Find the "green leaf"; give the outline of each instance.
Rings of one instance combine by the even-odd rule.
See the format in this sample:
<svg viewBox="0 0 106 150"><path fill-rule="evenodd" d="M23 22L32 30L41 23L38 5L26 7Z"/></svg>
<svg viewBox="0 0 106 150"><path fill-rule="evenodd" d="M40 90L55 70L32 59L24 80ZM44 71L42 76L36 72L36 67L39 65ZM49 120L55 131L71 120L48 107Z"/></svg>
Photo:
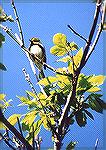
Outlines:
<svg viewBox="0 0 106 150"><path fill-rule="evenodd" d="M90 96L88 103L89 101L89 105L91 109L97 111L95 112L103 113L103 109L96 99L92 99Z"/></svg>
<svg viewBox="0 0 106 150"><path fill-rule="evenodd" d="M69 45L71 50L78 50L78 46L75 42L71 42Z"/></svg>
<svg viewBox="0 0 106 150"><path fill-rule="evenodd" d="M80 111L78 112L77 113L75 116L77 123L80 127L84 127L87 123L86 118L87 120L87 118L84 112Z"/></svg>
<svg viewBox="0 0 106 150"><path fill-rule="evenodd" d="M66 150L74 150L76 145L78 142L74 141L75 142L71 141L66 148Z"/></svg>
<svg viewBox="0 0 106 150"><path fill-rule="evenodd" d="M4 71L6 71L7 70L5 66L1 63L0 64L0 69Z"/></svg>
<svg viewBox="0 0 106 150"><path fill-rule="evenodd" d="M5 36L1 33L0 34L0 48L2 46L2 42L6 41L5 40Z"/></svg>
<svg viewBox="0 0 106 150"><path fill-rule="evenodd" d="M42 120L38 120L33 124L34 130L34 137L36 137L39 133L41 128L42 122ZM30 131L27 136L26 138L31 145L32 143L33 133L32 126L30 130Z"/></svg>
<svg viewBox="0 0 106 150"><path fill-rule="evenodd" d="M85 113L93 120L94 120L94 118L92 114L88 111L84 109Z"/></svg>
<svg viewBox="0 0 106 150"><path fill-rule="evenodd" d="M66 35L65 35L61 33L58 33L54 35L53 38L53 43L58 46L61 47L65 47L67 43L67 40Z"/></svg>
<svg viewBox="0 0 106 150"><path fill-rule="evenodd" d="M21 116L21 114L15 114L11 115L8 119L8 120L10 123L10 124L14 126L17 122L17 117L20 118Z"/></svg>
<svg viewBox="0 0 106 150"><path fill-rule="evenodd" d="M55 46L51 47L50 52L52 54L58 56L62 56L66 54L68 52L66 48L57 46L56 44Z"/></svg>

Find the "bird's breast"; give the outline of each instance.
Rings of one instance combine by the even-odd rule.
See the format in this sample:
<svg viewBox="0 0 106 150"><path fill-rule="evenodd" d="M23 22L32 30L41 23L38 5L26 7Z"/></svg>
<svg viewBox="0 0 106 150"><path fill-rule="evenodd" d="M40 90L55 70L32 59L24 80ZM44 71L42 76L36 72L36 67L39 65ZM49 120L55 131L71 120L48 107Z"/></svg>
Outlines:
<svg viewBox="0 0 106 150"><path fill-rule="evenodd" d="M42 49L37 45L33 45L32 47L31 45L30 51L31 53L40 57L42 57Z"/></svg>

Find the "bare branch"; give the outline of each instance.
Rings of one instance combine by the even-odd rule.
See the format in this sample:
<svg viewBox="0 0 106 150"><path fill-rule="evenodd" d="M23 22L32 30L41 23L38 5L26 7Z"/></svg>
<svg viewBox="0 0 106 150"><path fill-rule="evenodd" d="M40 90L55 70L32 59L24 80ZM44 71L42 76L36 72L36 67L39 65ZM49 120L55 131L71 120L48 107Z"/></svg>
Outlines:
<svg viewBox="0 0 106 150"><path fill-rule="evenodd" d="M31 82L29 74L27 73L25 68L22 69L22 70L24 74L25 78L25 79L28 83L31 88L32 92L36 94L37 96L37 93L34 87L32 82Z"/></svg>
<svg viewBox="0 0 106 150"><path fill-rule="evenodd" d="M85 41L87 43L88 42L87 39L82 36L77 32L69 25L67 25L70 30L75 34Z"/></svg>
<svg viewBox="0 0 106 150"><path fill-rule="evenodd" d="M85 46L83 55L81 61L80 65L78 69L79 73L81 70L85 65L86 61L85 60L89 50L91 44L92 38L93 40L94 33L96 28L99 15L100 11L101 4L102 0L97 0L95 12L94 17L93 25L92 25L88 39L88 41Z"/></svg>
<svg viewBox="0 0 106 150"><path fill-rule="evenodd" d="M99 28L94 41L91 47L90 48L90 49L86 57L85 64L89 58L94 50L100 36L103 29L103 26L105 19L106 5L106 1L104 1L104 5L102 6L103 8L103 13L101 17L102 17L101 20L101 24L100 22Z"/></svg>
<svg viewBox="0 0 106 150"><path fill-rule="evenodd" d="M24 46L24 39L21 26L20 21L18 15L17 10L15 6L14 0L11 1L13 2L11 2L14 12L16 19L19 31L20 35L20 38Z"/></svg>
<svg viewBox="0 0 106 150"><path fill-rule="evenodd" d="M99 139L97 137L95 144L95 150L97 150L98 145L99 141Z"/></svg>

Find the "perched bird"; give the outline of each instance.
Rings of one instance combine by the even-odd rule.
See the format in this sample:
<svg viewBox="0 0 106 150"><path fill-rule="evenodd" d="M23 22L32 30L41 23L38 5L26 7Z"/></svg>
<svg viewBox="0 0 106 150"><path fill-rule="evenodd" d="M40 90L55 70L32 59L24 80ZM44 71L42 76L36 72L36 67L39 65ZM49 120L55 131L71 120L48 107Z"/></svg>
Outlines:
<svg viewBox="0 0 106 150"><path fill-rule="evenodd" d="M41 61L46 63L46 56L45 49L41 42L38 38L34 37L30 39L31 44L30 42L29 51L33 54L31 55L30 56L30 57L37 67L39 71L39 77L41 78L45 78L44 72L43 71L43 67L42 63L35 59L36 55ZM46 67L44 64L44 69L46 69Z"/></svg>

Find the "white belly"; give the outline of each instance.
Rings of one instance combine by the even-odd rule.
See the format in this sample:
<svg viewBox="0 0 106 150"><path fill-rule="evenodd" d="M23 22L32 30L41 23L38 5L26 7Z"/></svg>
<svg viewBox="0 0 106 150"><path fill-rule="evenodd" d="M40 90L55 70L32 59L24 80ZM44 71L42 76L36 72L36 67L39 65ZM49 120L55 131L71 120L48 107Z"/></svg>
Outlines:
<svg viewBox="0 0 106 150"><path fill-rule="evenodd" d="M42 49L37 45L33 45L32 47L31 45L30 52L35 55L40 59L42 59L42 54L43 56ZM38 69L41 70L42 70L42 64L40 63L35 59L35 63Z"/></svg>
<svg viewBox="0 0 106 150"><path fill-rule="evenodd" d="M41 58L42 58L42 52L41 48L37 45L33 45L33 47L32 45L30 50L32 54L36 55Z"/></svg>

